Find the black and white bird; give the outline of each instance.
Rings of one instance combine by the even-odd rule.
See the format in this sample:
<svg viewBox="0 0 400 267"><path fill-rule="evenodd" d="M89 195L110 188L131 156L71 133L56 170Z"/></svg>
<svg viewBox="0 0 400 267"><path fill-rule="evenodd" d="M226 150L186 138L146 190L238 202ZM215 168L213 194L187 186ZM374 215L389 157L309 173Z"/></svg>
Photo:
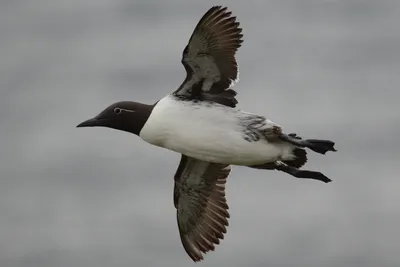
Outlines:
<svg viewBox="0 0 400 267"><path fill-rule="evenodd" d="M181 154L181 159L175 175L174 196L174 204L177 211L177 220L182 244L188 255L195 261L203 260L203 254L215 249L226 232L229 215L225 195L225 183L233 165L246 166L252 168L281 171L298 178L308 178L328 182L332 181L320 172L299 169L307 162L306 148L321 154L334 150L334 142L327 140L303 139L295 134L285 134L281 126L262 116L243 111L236 107L238 102L236 98L237 93L232 88L238 77L238 68L235 55L242 42L242 31L236 19L226 7L214 6L207 11L198 23L183 53L182 62L188 75L178 89L151 105L128 101L119 102L112 104L95 117L81 123L76 127L88 127L101 126L133 133L148 143L174 151Z"/></svg>

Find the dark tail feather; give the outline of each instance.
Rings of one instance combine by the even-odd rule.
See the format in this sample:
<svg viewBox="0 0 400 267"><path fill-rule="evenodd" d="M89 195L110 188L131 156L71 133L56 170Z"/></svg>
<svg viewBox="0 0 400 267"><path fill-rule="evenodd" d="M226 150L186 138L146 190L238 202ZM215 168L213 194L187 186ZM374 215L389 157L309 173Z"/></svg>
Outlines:
<svg viewBox="0 0 400 267"><path fill-rule="evenodd" d="M295 134L290 134L288 135L284 134L280 134L282 135L280 136L281 140L292 144L296 146L302 147L306 147L318 153L323 154L324 154L329 151L337 151L334 147L335 143L334 142L329 140L309 139L304 140Z"/></svg>
<svg viewBox="0 0 400 267"><path fill-rule="evenodd" d="M336 149L334 147L335 143L333 141L327 140L310 139L306 139L305 141L307 145L307 147L314 151L318 153L324 154L329 151L336 151Z"/></svg>
<svg viewBox="0 0 400 267"><path fill-rule="evenodd" d="M294 148L293 152L291 152L295 155L295 159L291 160L284 160L283 162L288 165L293 167L298 168L302 167L307 161L307 153L305 149L299 148Z"/></svg>

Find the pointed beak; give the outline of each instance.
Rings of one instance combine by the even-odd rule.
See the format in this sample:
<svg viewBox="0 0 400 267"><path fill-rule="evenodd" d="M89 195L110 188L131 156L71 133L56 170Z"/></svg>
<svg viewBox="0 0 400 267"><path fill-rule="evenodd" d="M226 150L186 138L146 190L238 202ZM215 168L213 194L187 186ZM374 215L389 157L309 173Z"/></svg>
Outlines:
<svg viewBox="0 0 400 267"><path fill-rule="evenodd" d="M102 122L98 119L96 118L92 118L90 119L89 119L85 121L84 121L76 126L77 128L84 127L91 127L100 126L100 122Z"/></svg>

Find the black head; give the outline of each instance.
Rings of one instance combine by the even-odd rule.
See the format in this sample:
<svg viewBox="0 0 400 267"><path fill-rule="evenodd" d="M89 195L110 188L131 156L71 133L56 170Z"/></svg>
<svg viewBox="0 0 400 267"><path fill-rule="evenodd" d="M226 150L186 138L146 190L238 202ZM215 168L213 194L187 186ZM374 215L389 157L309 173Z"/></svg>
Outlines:
<svg viewBox="0 0 400 267"><path fill-rule="evenodd" d="M132 133L138 135L149 117L154 106L155 105L148 105L134 102L125 101L112 104L95 117L87 120L76 126L79 127L106 127L124 131Z"/></svg>

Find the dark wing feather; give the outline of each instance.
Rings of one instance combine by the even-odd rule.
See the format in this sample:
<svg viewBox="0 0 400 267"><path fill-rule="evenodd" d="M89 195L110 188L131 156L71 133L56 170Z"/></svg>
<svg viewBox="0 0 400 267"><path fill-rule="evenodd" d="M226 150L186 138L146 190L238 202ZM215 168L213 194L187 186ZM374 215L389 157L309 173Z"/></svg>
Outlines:
<svg viewBox="0 0 400 267"><path fill-rule="evenodd" d="M203 254L215 249L215 245L220 243L219 239L223 239L228 223L229 214L225 196L225 186L226 180L231 170L230 165L216 164L202 161L182 155L179 166L175 175L174 198L174 204L177 210L177 220L181 239L184 249L194 262L203 260Z"/></svg>
<svg viewBox="0 0 400 267"><path fill-rule="evenodd" d="M188 43L183 52L182 61L187 73L186 78L180 87L174 93L174 95L189 99L209 100L233 107L238 103L235 97L237 93L230 88L238 78L238 65L235 58L236 52L241 45L243 36L239 27L239 22L236 22L236 17L231 16L231 12L227 11L227 7L215 6L206 12L198 23Z"/></svg>

